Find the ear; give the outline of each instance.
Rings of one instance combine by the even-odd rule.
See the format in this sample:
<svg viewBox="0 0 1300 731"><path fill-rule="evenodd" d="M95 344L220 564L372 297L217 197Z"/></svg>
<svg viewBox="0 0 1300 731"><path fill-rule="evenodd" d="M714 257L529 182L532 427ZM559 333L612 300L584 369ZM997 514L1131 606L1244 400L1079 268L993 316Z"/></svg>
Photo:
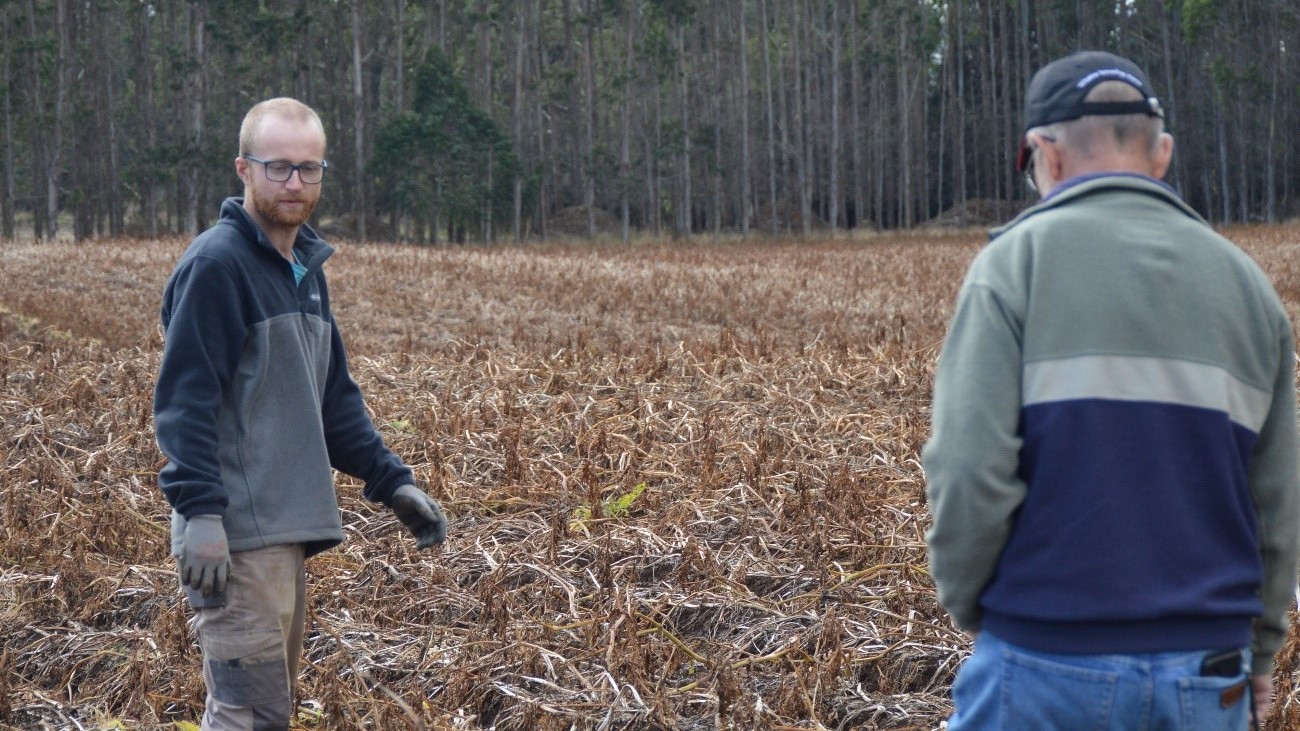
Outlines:
<svg viewBox="0 0 1300 731"><path fill-rule="evenodd" d="M1046 177L1049 183L1048 190L1064 179L1064 163L1063 146L1055 141L1050 141L1040 135L1037 140L1040 158L1038 164L1042 174Z"/></svg>
<svg viewBox="0 0 1300 731"><path fill-rule="evenodd" d="M237 175L246 187L250 185L250 181L248 175L248 161L241 156L240 156L235 159L235 168Z"/></svg>
<svg viewBox="0 0 1300 731"><path fill-rule="evenodd" d="M1174 145L1173 136L1164 131L1160 136L1157 146L1151 160L1152 169L1151 176L1157 179L1163 179L1171 164Z"/></svg>

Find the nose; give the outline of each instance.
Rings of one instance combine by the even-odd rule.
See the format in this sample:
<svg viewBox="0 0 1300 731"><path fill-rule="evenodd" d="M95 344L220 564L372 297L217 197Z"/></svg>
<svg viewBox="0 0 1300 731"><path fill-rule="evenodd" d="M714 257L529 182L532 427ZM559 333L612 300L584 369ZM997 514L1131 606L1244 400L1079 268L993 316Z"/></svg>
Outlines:
<svg viewBox="0 0 1300 731"><path fill-rule="evenodd" d="M301 178L301 171L295 168L290 171L289 177L283 184L286 188L295 189L300 189L305 186Z"/></svg>

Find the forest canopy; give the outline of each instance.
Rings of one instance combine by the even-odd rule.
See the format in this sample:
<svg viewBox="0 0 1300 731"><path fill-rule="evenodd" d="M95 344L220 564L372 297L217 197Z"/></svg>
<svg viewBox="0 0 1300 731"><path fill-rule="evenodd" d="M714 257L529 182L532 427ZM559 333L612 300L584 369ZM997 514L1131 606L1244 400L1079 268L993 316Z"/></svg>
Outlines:
<svg viewBox="0 0 1300 731"><path fill-rule="evenodd" d="M0 0L0 72L3 76L0 235L91 237L195 232L211 223L221 198L241 193L232 167L239 120L250 105L270 96L295 96L320 111L330 142L329 173L317 220L332 236L445 241L557 236L566 220L591 236L808 233L819 230L907 228L933 221L981 226L1030 202L1031 195L1013 169L1024 86L1037 66L1077 49L1100 48L1131 57L1146 69L1166 109L1178 146L1168 179L1196 209L1215 222L1276 221L1300 215L1296 129L1300 129L1300 7L1292 0L715 0L304 0L250 3L233 0Z"/></svg>

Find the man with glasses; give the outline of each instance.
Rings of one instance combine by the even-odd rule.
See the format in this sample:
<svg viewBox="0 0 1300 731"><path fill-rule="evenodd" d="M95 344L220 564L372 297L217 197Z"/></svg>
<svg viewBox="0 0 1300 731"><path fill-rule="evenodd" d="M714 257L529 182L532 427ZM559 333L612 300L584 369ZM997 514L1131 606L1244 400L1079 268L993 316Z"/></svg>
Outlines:
<svg viewBox="0 0 1300 731"><path fill-rule="evenodd" d="M931 438L922 451L934 524L926 537L939 598L958 626L975 635L974 652L957 674L949 729L1244 729L1249 715L1261 724L1271 708L1273 659L1286 634L1299 534L1293 332L1282 304L1262 271L1160 180L1172 161L1173 140L1163 129L1163 112L1142 70L1127 59L1100 52L1080 52L1044 66L1028 84L1019 166L1043 199L993 234L966 274L936 374Z"/></svg>
<svg viewBox="0 0 1300 731"><path fill-rule="evenodd" d="M202 729L288 729L303 637L305 610L305 559L344 541L331 467L365 480L365 498L388 505L424 548L444 542L447 524L436 501L415 487L412 472L384 444L368 415L358 386L349 375L342 339L331 312L323 265L333 251L306 223L318 201L326 169L324 129L315 111L298 101L278 97L253 106L242 121L235 170L244 185L244 197L225 200L218 223L197 237L182 256L167 285L161 310L166 342L155 392L155 418L158 443L169 461L159 474L159 483L172 508L172 547L202 653L207 695Z"/></svg>

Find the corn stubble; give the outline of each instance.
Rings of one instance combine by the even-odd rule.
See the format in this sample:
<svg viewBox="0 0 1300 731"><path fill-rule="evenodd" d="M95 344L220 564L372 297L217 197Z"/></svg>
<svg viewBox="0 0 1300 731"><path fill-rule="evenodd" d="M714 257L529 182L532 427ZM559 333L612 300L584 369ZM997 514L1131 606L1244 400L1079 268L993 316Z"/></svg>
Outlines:
<svg viewBox="0 0 1300 731"><path fill-rule="evenodd" d="M868 241L626 248L555 245L488 249L344 245L330 266L333 303L376 424L453 519L450 541L439 552L419 553L388 512L361 499L357 481L339 480L348 543L308 562L312 597L296 728L697 729L934 728L950 709L947 690L969 644L938 607L926 569L923 534L928 522L918 453L927 435L932 368L961 275L981 243L978 235ZM0 246L0 448L6 472L0 519L0 728L168 728L197 719L203 694L198 657L168 554L167 507L154 481L162 461L151 429L152 386L161 347L156 311L162 286L185 240ZM1293 309L1300 300L1299 229L1242 229L1233 233L1264 265ZM1279 667L1279 690L1289 699L1300 643L1293 632ZM1300 712L1285 701L1273 728L1294 727Z"/></svg>

